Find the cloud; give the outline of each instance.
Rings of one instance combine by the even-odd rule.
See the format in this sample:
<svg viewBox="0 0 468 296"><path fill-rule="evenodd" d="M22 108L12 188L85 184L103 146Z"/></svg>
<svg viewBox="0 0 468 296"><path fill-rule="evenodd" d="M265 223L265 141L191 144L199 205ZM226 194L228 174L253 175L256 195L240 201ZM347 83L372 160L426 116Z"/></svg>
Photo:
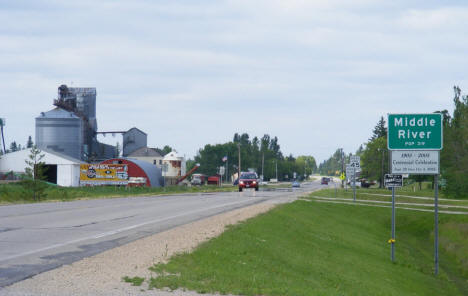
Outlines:
<svg viewBox="0 0 468 296"><path fill-rule="evenodd" d="M234 132L248 132L261 137L265 133L278 137L284 154L311 154L323 161L340 146L350 153L367 140L379 117L389 112L427 112L452 108L452 84L467 88L466 69L468 63L465 57L468 47L463 37L467 34L467 6L459 3L442 4L437 1L420 1L410 5L403 1L206 1L85 1L77 2L51 1L6 1L0 3L0 16L3 25L0 29L0 102L10 104L8 109L2 108L0 116L7 118L7 142L24 139L34 133L34 117L52 108L52 101L60 84L97 87L98 125L103 130L125 129L136 126L148 133L150 145L159 146L170 145L191 157L206 143L230 141Z"/></svg>
<svg viewBox="0 0 468 296"><path fill-rule="evenodd" d="M429 31L432 33L446 32L448 30L463 31L463 27L466 27L468 23L468 7L440 7L442 8L428 9L410 9L403 13L401 17L398 20L398 24L406 29L410 29L420 31Z"/></svg>

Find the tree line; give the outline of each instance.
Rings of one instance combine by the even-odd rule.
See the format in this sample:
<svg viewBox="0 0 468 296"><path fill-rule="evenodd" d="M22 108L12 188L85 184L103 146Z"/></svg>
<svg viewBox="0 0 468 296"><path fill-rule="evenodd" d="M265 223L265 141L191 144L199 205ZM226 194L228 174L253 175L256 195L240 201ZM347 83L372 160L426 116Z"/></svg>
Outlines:
<svg viewBox="0 0 468 296"><path fill-rule="evenodd" d="M6 154L7 153L23 150L26 149L29 149L33 147L33 143L32 138L33 137L29 136L25 146L23 146L15 141L11 142L9 148L5 147ZM0 155L4 154L3 153L3 149L0 149Z"/></svg>
<svg viewBox="0 0 468 296"><path fill-rule="evenodd" d="M461 95L461 89L455 85L453 102L455 107L452 115L447 110L437 111L433 113L441 113L443 117L443 148L440 154L440 166L441 180L445 180L445 186L442 188L448 196L460 198L461 197L468 197L468 95ZM389 162L390 154L387 148L387 132L386 121L382 115L380 119L374 128L371 136L368 141L359 147L355 154L361 156L361 177L377 180L382 188L384 174L389 173ZM339 175L341 172L341 160L347 163L350 154L346 156L339 148L330 158L319 164L319 173L327 175ZM423 181L432 181L434 177L426 175L410 175L410 178L419 183L419 187Z"/></svg>
<svg viewBox="0 0 468 296"><path fill-rule="evenodd" d="M298 179L302 179L310 175L315 172L317 168L314 156L301 156L295 157L291 154L288 156L284 156L280 149L279 141L277 137L271 137L267 134L260 138L255 136L251 139L247 133L240 134L235 133L232 141L226 143L213 145L208 144L199 150L193 160L188 160L186 169L190 170L197 162L201 165L197 172L209 175L213 175L219 173L219 167L227 167L229 177L237 172L239 163L239 151L241 163L240 167L241 171L254 170L260 176L263 172L264 180L277 178L280 180L288 180L293 179L295 172Z"/></svg>

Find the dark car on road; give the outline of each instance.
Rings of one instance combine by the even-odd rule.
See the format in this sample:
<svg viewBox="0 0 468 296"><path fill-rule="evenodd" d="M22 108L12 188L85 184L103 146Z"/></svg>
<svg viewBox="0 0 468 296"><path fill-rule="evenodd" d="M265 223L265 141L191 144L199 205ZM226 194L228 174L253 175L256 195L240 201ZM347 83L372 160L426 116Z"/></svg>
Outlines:
<svg viewBox="0 0 468 296"><path fill-rule="evenodd" d="M254 188L256 192L257 190L258 192L259 186L258 177L256 173L248 172L242 172L238 184L240 193L243 189L248 188Z"/></svg>
<svg viewBox="0 0 468 296"><path fill-rule="evenodd" d="M329 181L330 183L330 178L328 177L322 177L321 181L321 185L328 185Z"/></svg>
<svg viewBox="0 0 468 296"><path fill-rule="evenodd" d="M361 184L361 187L364 188L370 188L368 187L372 186L376 184L376 181L371 181L364 178L363 178L359 180Z"/></svg>

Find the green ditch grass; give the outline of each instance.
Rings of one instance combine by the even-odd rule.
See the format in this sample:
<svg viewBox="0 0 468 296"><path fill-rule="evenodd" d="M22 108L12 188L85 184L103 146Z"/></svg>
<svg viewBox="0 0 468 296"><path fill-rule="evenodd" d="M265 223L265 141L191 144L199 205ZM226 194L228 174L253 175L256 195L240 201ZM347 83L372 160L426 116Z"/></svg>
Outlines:
<svg viewBox="0 0 468 296"><path fill-rule="evenodd" d="M167 264L157 264L150 269L159 275L149 280L150 287L175 289L182 288L204 293L218 292L222 294L247 295L468 295L468 215L440 215L440 273L437 277L433 275L433 215L429 213L409 211L397 211L396 222L396 263L390 261L390 246L387 242L390 237L391 209L307 201L297 201L293 203L279 206L267 213L231 227L219 237L204 243L191 253L175 255Z"/></svg>
<svg viewBox="0 0 468 296"><path fill-rule="evenodd" d="M143 187L128 187L106 186L84 187L61 187L48 184L44 192L44 195L39 202L64 201L70 201L84 199L109 198L135 196L149 196L171 194L209 192L236 191L238 187L230 186L225 186L221 187L209 185L207 186L170 186L153 188ZM18 183L0 184L0 204L30 203L38 201L33 200L33 192L19 182Z"/></svg>

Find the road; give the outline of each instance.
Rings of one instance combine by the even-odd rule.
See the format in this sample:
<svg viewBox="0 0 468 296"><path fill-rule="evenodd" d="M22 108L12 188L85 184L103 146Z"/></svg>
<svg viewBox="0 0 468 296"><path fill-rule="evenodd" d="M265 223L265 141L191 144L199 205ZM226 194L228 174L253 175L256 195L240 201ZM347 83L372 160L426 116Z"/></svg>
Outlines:
<svg viewBox="0 0 468 296"><path fill-rule="evenodd" d="M218 214L265 201L282 202L322 187L317 181L304 184L301 188L284 190L231 192L184 194L162 196L103 199L4 206L0 206L0 287L6 286L34 275L81 259L147 236L181 225Z"/></svg>

